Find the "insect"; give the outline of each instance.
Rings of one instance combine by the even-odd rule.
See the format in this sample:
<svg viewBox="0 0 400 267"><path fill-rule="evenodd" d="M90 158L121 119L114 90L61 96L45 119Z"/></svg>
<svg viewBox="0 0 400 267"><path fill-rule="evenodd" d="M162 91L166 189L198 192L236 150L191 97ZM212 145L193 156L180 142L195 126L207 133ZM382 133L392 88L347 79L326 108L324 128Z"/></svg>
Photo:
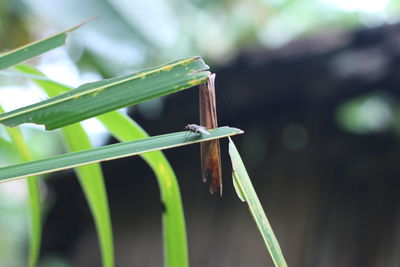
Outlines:
<svg viewBox="0 0 400 267"><path fill-rule="evenodd" d="M194 124L189 124L187 125L186 125L184 129L194 133L198 133L206 135L210 135L210 134L206 129L205 127Z"/></svg>

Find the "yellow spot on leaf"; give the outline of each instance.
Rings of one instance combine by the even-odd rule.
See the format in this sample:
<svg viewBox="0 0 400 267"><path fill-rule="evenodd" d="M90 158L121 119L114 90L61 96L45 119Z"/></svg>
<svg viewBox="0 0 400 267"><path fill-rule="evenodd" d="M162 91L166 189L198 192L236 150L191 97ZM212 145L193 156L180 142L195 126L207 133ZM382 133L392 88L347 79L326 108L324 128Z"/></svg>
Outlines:
<svg viewBox="0 0 400 267"><path fill-rule="evenodd" d="M168 71L172 69L173 67L173 65L169 65L164 67L163 66L162 71Z"/></svg>
<svg viewBox="0 0 400 267"><path fill-rule="evenodd" d="M198 60L198 58L196 57L194 58L190 58L185 60L181 62L182 65L186 65L191 63L192 62L196 60Z"/></svg>
<svg viewBox="0 0 400 267"><path fill-rule="evenodd" d="M189 81L188 84L192 86L198 85L200 82L200 80L191 80L193 81Z"/></svg>
<svg viewBox="0 0 400 267"><path fill-rule="evenodd" d="M101 88L97 90L94 92L93 93L93 97L95 97L100 93L106 89L106 87L102 87L104 88Z"/></svg>

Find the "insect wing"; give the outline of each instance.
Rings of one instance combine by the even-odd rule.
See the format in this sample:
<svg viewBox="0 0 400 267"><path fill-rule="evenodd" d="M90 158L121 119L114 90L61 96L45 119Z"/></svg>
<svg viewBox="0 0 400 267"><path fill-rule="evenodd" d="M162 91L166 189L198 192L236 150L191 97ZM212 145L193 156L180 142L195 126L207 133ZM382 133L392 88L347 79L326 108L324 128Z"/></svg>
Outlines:
<svg viewBox="0 0 400 267"><path fill-rule="evenodd" d="M198 125L197 131L205 135L210 135L210 134L206 129L205 127L199 126Z"/></svg>

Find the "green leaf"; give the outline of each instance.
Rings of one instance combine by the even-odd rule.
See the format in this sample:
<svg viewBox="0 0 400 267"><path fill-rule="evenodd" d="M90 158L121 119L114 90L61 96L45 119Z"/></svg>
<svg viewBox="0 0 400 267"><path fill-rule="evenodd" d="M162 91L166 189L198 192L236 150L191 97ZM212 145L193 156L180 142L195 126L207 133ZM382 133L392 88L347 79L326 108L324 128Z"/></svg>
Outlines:
<svg viewBox="0 0 400 267"><path fill-rule="evenodd" d="M241 187L240 186L239 182L237 180L237 175L236 177L235 173L232 173L233 176L232 176L234 188L239 198L242 202L246 202L246 199Z"/></svg>
<svg viewBox="0 0 400 267"><path fill-rule="evenodd" d="M29 251L28 266L32 267L36 266L38 259L40 250L41 242L42 223L40 194L39 177L35 176L27 178L28 194L28 201L30 217L30 232ZM21 132L19 128L5 128L12 141L20 157L24 161L31 161L32 157L28 147ZM4 111L1 106L0 108L0 113Z"/></svg>
<svg viewBox="0 0 400 267"><path fill-rule="evenodd" d="M109 145L84 151L69 153L35 161L7 166L0 168L0 182L5 182L29 176L43 174L58 171L88 164L121 158L132 156L148 152L192 144L243 133L240 129L228 127L221 127L209 131L210 135L205 136L199 135L188 135L187 131L161 135L133 141Z"/></svg>
<svg viewBox="0 0 400 267"><path fill-rule="evenodd" d="M22 62L44 53L48 51L58 47L64 45L67 37L68 33L80 27L88 22L93 19L90 19L80 24L70 28L64 31L47 38L30 43L26 45L7 52L0 54L0 70Z"/></svg>
<svg viewBox="0 0 400 267"><path fill-rule="evenodd" d="M165 207L165 212L162 213L164 245L165 266L172 267L178 266L183 267L189 266L187 246L186 230L182 202L178 183L172 168L164 155L161 151L146 152L140 156L149 164L156 176L160 188L161 200ZM115 138L121 141L126 141L144 138L148 137L147 133L134 121L126 115L118 111L114 111L97 117L107 128Z"/></svg>
<svg viewBox="0 0 400 267"><path fill-rule="evenodd" d="M55 129L114 110L139 103L146 100L175 92L195 86L205 82L208 78L208 67L199 56L176 61L157 67L125 76L82 85L76 89L44 101L6 113L0 115L0 122L12 127L24 123L29 123L44 124L48 130Z"/></svg>
<svg viewBox="0 0 400 267"><path fill-rule="evenodd" d="M21 65L16 65L14 68L19 72L17 73L12 73L12 75L29 78L30 79L36 84L40 87L51 97L57 96L58 95L72 90L73 89L69 87L60 83L53 81L49 79L41 72L34 67L30 65L24 64L19 64Z"/></svg>
<svg viewBox="0 0 400 267"><path fill-rule="evenodd" d="M166 266L177 266L184 267L189 265L187 248L186 231L183 211L179 188L175 175L170 165L162 152L157 151L142 154L141 157L147 162L154 172L159 184L161 196L161 200L168 212L162 213L163 225L165 258ZM113 136L122 142L134 140L148 137L147 133L134 121L129 117L119 111L113 111L97 117L107 128ZM53 91L57 90L60 93L71 90L71 88L50 80L46 80L43 74L32 66L24 65L19 65L15 68L24 74L30 75L34 78L34 82L43 88L48 89L45 91ZM82 139L77 137L77 140ZM92 165L82 166L87 167Z"/></svg>
<svg viewBox="0 0 400 267"><path fill-rule="evenodd" d="M107 197L102 171L99 163L87 165L78 167L74 169L89 204L90 209L93 215L98 235L103 263L103 266L108 267L114 266L114 255L112 229ZM80 123L61 128L64 135L66 144L70 151L79 151L93 148L91 142ZM31 66L25 65L19 65L15 67L18 71L35 76L34 82L40 86L50 97L71 90L69 87L63 85L47 79L42 73Z"/></svg>
<svg viewBox="0 0 400 267"><path fill-rule="evenodd" d="M267 247L275 265L281 267L286 267L287 265L278 242L274 234L271 226L262 207L262 206L254 189L243 162L231 138L229 138L229 153L232 161L234 185L238 193L239 198L247 202L251 213L254 219Z"/></svg>
<svg viewBox="0 0 400 267"><path fill-rule="evenodd" d="M77 167L73 170L75 171L94 218L99 240L103 265L105 267L110 267L114 266L114 254L112 228L107 195L102 171L99 163L95 163L93 164ZM70 151L80 151L93 148L91 142L81 125L79 123L61 128L65 137L66 143Z"/></svg>
<svg viewBox="0 0 400 267"><path fill-rule="evenodd" d="M0 152L1 150L0 159L0 166L5 164L14 162L16 161L18 157L16 154L17 154L12 143L7 140L4 139L4 136L0 136ZM2 128L3 129L2 127L0 130L0 132Z"/></svg>

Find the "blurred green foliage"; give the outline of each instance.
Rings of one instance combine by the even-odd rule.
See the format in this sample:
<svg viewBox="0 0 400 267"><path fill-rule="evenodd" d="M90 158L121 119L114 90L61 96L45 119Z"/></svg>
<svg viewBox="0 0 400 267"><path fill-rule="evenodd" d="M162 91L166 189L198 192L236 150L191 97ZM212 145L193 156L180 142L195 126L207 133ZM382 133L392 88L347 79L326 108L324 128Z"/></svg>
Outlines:
<svg viewBox="0 0 400 267"><path fill-rule="evenodd" d="M346 131L355 134L364 134L377 133L392 130L399 130L398 124L400 111L396 99L390 96L381 92L377 93L369 94L350 99L339 106L336 113L336 118L339 126Z"/></svg>
<svg viewBox="0 0 400 267"><path fill-rule="evenodd" d="M96 20L73 36L69 48L70 56L82 66L96 69L108 76L118 74L150 64L156 64L174 59L198 54L203 56L207 62L223 63L228 61L243 49L280 46L300 36L316 32L322 32L366 26L374 26L398 21L400 13L400 4L395 0L371 1L316 0L312 1L278 0L239 0L233 1L187 0L172 0L168 1L156 0L128 1L106 0L60 0L53 2L42 0L3 0L0 5L0 36L2 41L0 51L14 47L47 33L68 27L93 16L99 16Z"/></svg>

